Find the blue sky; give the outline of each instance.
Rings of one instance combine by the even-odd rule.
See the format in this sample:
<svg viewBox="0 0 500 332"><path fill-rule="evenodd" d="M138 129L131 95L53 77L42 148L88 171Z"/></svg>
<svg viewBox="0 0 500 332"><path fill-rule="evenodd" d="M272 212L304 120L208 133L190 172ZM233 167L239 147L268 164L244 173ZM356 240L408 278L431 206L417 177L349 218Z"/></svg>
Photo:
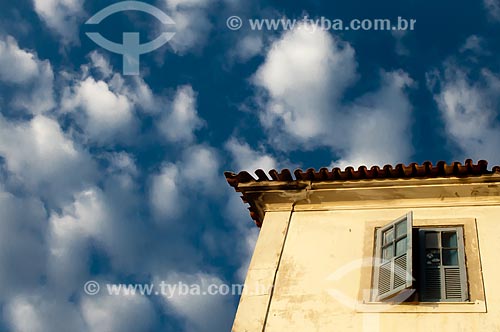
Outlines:
<svg viewBox="0 0 500 332"><path fill-rule="evenodd" d="M43 0L0 1L0 331L123 331L230 331L239 296L109 296L102 290L97 296L85 295L83 285L90 280L106 283L130 283L241 284L258 234L243 203L226 183L222 172L258 169L363 166L443 160L487 159L491 165L500 163L500 125L498 116L500 92L499 42L500 4L499 0L469 1L300 1L168 0L148 1L175 20L175 37L165 46L141 57L139 76L122 75L122 57L101 48L84 35L95 31L119 43L124 31L140 31L142 43L154 39L163 30L156 19L146 13L128 12L114 14L97 26L83 25L94 13L117 1ZM338 19L417 19L414 31L312 31L307 23L299 23L294 30L251 31L247 19L274 18L300 19L304 17ZM243 19L243 27L235 32L227 28L226 20L235 14Z"/></svg>

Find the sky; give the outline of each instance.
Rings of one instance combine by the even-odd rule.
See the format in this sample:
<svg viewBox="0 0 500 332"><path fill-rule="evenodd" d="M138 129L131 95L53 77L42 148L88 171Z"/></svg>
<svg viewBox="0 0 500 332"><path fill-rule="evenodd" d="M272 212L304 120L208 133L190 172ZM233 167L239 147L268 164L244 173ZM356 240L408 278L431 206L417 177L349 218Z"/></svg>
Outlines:
<svg viewBox="0 0 500 332"><path fill-rule="evenodd" d="M499 56L500 1L326 1L160 0L147 2L169 16L176 23L165 28L157 18L145 12L126 11L113 14L94 26L84 24L96 13L117 1L75 0L0 0L0 331L31 332L136 332L159 331L211 332L230 331L239 295L167 294L109 295L106 291L107 284L140 284L233 285L242 283L259 233L242 201L224 179L224 171L364 166L431 161L489 160L490 166L500 164L500 67ZM122 55L111 52L93 42L85 33L98 32L105 38L121 44L124 32L140 32L140 43L150 42L167 30L176 33L165 45L140 57L139 75L124 75ZM356 19L416 19L414 30L339 30L320 28L304 18L350 21ZM249 19L299 19L292 29L252 29ZM98 282L101 287L99 294L86 294L88 281ZM241 18L242 27L234 27L233 15Z"/></svg>

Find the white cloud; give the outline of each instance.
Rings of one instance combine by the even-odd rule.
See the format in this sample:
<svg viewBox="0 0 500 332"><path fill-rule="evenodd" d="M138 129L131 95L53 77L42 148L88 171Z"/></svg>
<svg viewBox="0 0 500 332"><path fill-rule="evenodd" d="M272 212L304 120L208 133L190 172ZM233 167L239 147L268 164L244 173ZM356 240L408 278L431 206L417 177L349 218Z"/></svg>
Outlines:
<svg viewBox="0 0 500 332"><path fill-rule="evenodd" d="M401 162L407 162L410 158L412 153L411 138L411 115L412 107L404 91L414 83L405 72L398 72L382 73L382 84L378 91L366 95L355 101L353 106L348 109L349 116L348 121L352 130L347 131L348 140L345 146L338 147L342 155L342 160L336 162L331 166L341 167L365 165L370 166L376 165L395 164Z"/></svg>
<svg viewBox="0 0 500 332"><path fill-rule="evenodd" d="M88 327L88 332L109 332L120 331L124 332L149 331L153 328L156 320L153 306L147 297L139 295L117 296L104 296L84 297L81 306L83 316Z"/></svg>
<svg viewBox="0 0 500 332"><path fill-rule="evenodd" d="M93 51L88 54L89 62L81 66L81 74L78 78L76 74L63 73L70 80L74 80L67 83L70 85L78 85L87 80L93 80L99 82L105 82L110 90L116 95L126 97L128 103L133 105L136 110L151 114L158 112L159 106L163 104L163 100L159 97L154 95L153 91L141 76L122 76L120 72L116 72L110 62L108 57L97 51Z"/></svg>
<svg viewBox="0 0 500 332"><path fill-rule="evenodd" d="M242 248L243 253L241 266L238 269L236 273L237 280L242 283L245 281L250 263L252 257L254 252L255 247L259 234L259 230L256 226L252 224L251 227L241 234L237 235L243 239L242 244ZM247 219L251 219L248 215L248 211L246 211ZM241 206L241 202L237 202L240 204Z"/></svg>
<svg viewBox="0 0 500 332"><path fill-rule="evenodd" d="M6 305L6 318L11 327L11 330L19 332L45 332L66 331L69 329L75 332L82 332L86 331L85 325L78 310L73 303L69 302L64 299L54 296L54 294L38 294L26 296L22 295L15 298Z"/></svg>
<svg viewBox="0 0 500 332"><path fill-rule="evenodd" d="M203 291L209 291L208 287L211 285L219 286L225 283L221 279L213 275L200 272L199 273L189 274L173 272L164 279L157 277L157 285L162 280L173 287L181 283L185 285L194 285L192 294L183 294L179 288L172 294L167 294L163 298L167 307L185 320L185 326L183 330L193 332L216 331L227 331L230 327L231 322L233 318L232 313L227 311L227 307L231 305L231 295L224 296L219 294L213 295L203 295ZM201 295L196 295L196 289L201 289ZM214 291L212 286L210 291Z"/></svg>
<svg viewBox="0 0 500 332"><path fill-rule="evenodd" d="M35 54L20 49L16 40L12 37L8 36L5 41L0 40L0 79L3 81L10 82L18 84L22 84L32 80L39 75L39 62L36 58Z"/></svg>
<svg viewBox="0 0 500 332"><path fill-rule="evenodd" d="M234 171L241 171L245 170L249 172L253 172L259 168L268 171L277 167L277 163L274 157L262 151L258 151L254 150L250 147L248 143L239 141L234 137L226 142L225 147L231 154L232 156Z"/></svg>
<svg viewBox="0 0 500 332"><path fill-rule="evenodd" d="M151 179L150 200L152 208L158 218L175 218L180 215L184 207L185 202L183 197L181 197L179 186L179 170L177 166L173 164L165 164L158 174L154 175Z"/></svg>
<svg viewBox="0 0 500 332"><path fill-rule="evenodd" d="M323 139L331 130L333 124L332 114L336 112L338 99L347 86L356 78L356 62L354 58L354 51L350 45L335 38L326 31L318 30L312 33L304 28L284 33L281 39L272 44L264 62L253 77L254 84L263 89L267 97L263 103L263 111L259 114L261 124L276 138L274 143L281 143L282 148L290 144L290 140L306 145ZM283 139L282 134L285 134L287 139Z"/></svg>
<svg viewBox="0 0 500 332"><path fill-rule="evenodd" d="M203 126L204 121L199 118L196 108L196 93L193 91L192 86L180 86L177 90L168 112L161 117L159 125L159 130L168 141L173 142L185 142L189 143L195 139L194 132Z"/></svg>
<svg viewBox="0 0 500 332"><path fill-rule="evenodd" d="M38 59L37 55L29 51L21 49L16 41L13 37L7 36L4 41L0 39L0 81L10 85L15 85L17 89L9 106L18 109L28 110L29 113L36 114L48 111L55 106L53 94L53 84L54 76L50 62Z"/></svg>
<svg viewBox="0 0 500 332"><path fill-rule="evenodd" d="M224 210L224 214L230 223L235 226L235 233L234 237L238 239L239 244L237 250L233 255L237 255L240 265L235 275L239 282L244 282L259 232L258 229L252 221L246 204L242 204L240 196L235 194L233 190L228 187L228 193L229 197ZM258 149L252 149L249 144L245 142L232 137L225 144L225 149L230 153L232 162L231 166L235 172L243 171L247 171L251 174L258 169L262 169L267 172L272 169L276 169L280 163L288 167L292 167L288 161L282 161L278 162L271 154L266 153L262 147Z"/></svg>
<svg viewBox="0 0 500 332"><path fill-rule="evenodd" d="M377 91L365 93L349 104L341 100L345 90L353 84L358 76L356 72L357 64L354 51L348 43L343 42L326 31L307 29L303 25L302 29L285 32L282 37L271 45L264 64L258 69L252 80L255 85L261 89L257 99L260 107L259 116L261 125L266 129L269 142L273 147L284 151L322 147L328 147L340 158L334 164L335 166L351 164L357 166L364 164L384 164L399 161L407 162L412 153L410 128L411 116L411 108L406 91L412 84L412 80L403 71L387 72L381 71L381 82Z"/></svg>
<svg viewBox="0 0 500 332"><path fill-rule="evenodd" d="M187 149L184 153L181 166L182 170L181 172L183 181L196 191L204 193L211 193L212 196L217 196L217 192L216 188L222 183L222 176L219 172L219 168L220 164L218 156L215 150L209 146L197 145Z"/></svg>
<svg viewBox="0 0 500 332"><path fill-rule="evenodd" d="M83 1L77 0L34 0L34 8L37 14L54 33L60 37L63 44L78 43L78 29L80 21L85 14L83 7Z"/></svg>
<svg viewBox="0 0 500 332"><path fill-rule="evenodd" d="M158 104L162 104L164 102L156 100L157 98L142 77L138 76L133 76L125 78L116 72L107 82L110 88L116 93L127 97L130 103L134 105L136 109L150 113L157 113Z"/></svg>
<svg viewBox="0 0 500 332"><path fill-rule="evenodd" d="M51 286L56 287L59 293L68 295L74 292L75 286L79 287L90 278L90 272L91 248L97 248L100 255L104 255L109 261L109 267L114 271L129 274L137 274L146 273L157 268L158 260L164 260L165 254L162 250L151 252L146 258L141 250L144 246L143 240L153 241L146 246L155 245L158 229L143 219L139 212L144 211L144 205L147 201L136 190L135 179L128 179L124 182L124 178L130 170L128 166L119 170L115 166L111 166L107 174L101 189L94 186L75 194L72 201L58 210L51 211L47 241L50 255L48 265L48 281ZM165 267L163 262L160 267Z"/></svg>
<svg viewBox="0 0 500 332"><path fill-rule="evenodd" d="M103 78L107 78L111 77L113 73L113 69L108 59L99 52L95 51L94 51L89 54L89 57L91 61L91 65L99 71L103 76Z"/></svg>
<svg viewBox="0 0 500 332"><path fill-rule="evenodd" d="M114 172L123 172L132 176L138 175L138 170L133 155L129 154L125 152L116 152L108 154L108 159L110 163L110 169Z"/></svg>
<svg viewBox="0 0 500 332"><path fill-rule="evenodd" d="M236 256L240 264L240 266L236 272L235 276L240 283L244 282L246 277L249 266L259 234L259 228L255 225L250 216L248 209L248 205L242 203L241 197L235 194L231 188L226 206L224 215L231 224L235 226L235 233L234 238L238 239L238 244L236 252L232 249L232 253Z"/></svg>
<svg viewBox="0 0 500 332"><path fill-rule="evenodd" d="M245 62L258 55L262 53L264 48L264 44L263 35L260 33L251 31L253 32L246 35L241 38L238 38L234 47L230 49L229 54L230 58L233 58L240 62Z"/></svg>
<svg viewBox="0 0 500 332"><path fill-rule="evenodd" d="M38 284L40 276L44 274L47 254L44 240L46 216L46 212L41 201L33 198L19 198L7 192L0 191L0 232L0 264L2 268L0 271L0 299L4 299L12 295L16 295L24 291L32 290L36 288Z"/></svg>
<svg viewBox="0 0 500 332"><path fill-rule="evenodd" d="M500 103L500 77L486 69L481 70L478 79L470 79L468 69L462 68L449 60L445 65L444 73L428 73L428 87L435 92L434 98L437 103L445 124L446 136L458 148L455 157L460 160L467 158L480 159L485 159L495 164L500 163L500 154L497 144L500 140L500 125L497 120L498 114L497 110Z"/></svg>
<svg viewBox="0 0 500 332"><path fill-rule="evenodd" d="M68 87L58 111L49 115L36 113L27 120L14 121L6 115L0 115L0 181L6 175L8 183L0 183L1 191L14 188L20 198L0 192L0 219L6 219L0 226L0 265L7 268L0 272L0 297L8 330L23 332L92 331L140 331L155 330L155 312L149 299L140 297L129 298L83 297L81 303L78 295L84 282L94 273L92 263L98 260L111 275L152 274L159 269L168 270L201 264L199 245L194 246L170 228L166 231L144 219L149 197L143 194L141 169L136 164L134 155L123 151L110 151L108 144L118 141L136 121L139 111L154 112L161 97L155 96L149 86L139 77L125 78L115 72L106 57L94 51L79 73L57 72L59 84ZM187 143L179 156L169 156L170 161L153 178L151 192L155 197L151 203L159 213L170 218L178 208L181 213L192 212L189 200L193 197L208 200L219 196L217 186L224 185L219 168L221 161L217 151L208 145L196 144L195 131L204 124L196 112L196 93L187 85L178 90L169 113L173 134L170 141ZM38 59L34 52L21 49L14 39L5 39L2 50L6 66L22 66L17 76L1 66L1 83L19 89L32 84L52 88L54 77L50 63ZM172 300L172 310L185 321L188 331L205 331L206 326L214 331L229 328L233 298L216 296L189 303L180 298ZM106 145L105 149L93 146L89 152L79 144L81 136L93 144ZM72 4L68 0L52 14L67 15ZM34 105L26 103L23 107L33 110L49 99L40 94ZM46 11L43 18L57 30L58 21ZM221 282L220 278L207 274L200 274L200 280ZM43 7L57 6L54 1L38 2ZM214 315L220 318L216 322L203 323ZM203 231L211 233L211 226L203 226ZM151 253L145 259L144 249ZM69 31L65 38L73 40ZM25 95L37 94L34 90Z"/></svg>
<svg viewBox="0 0 500 332"><path fill-rule="evenodd" d="M38 194L51 202L67 199L67 195L78 189L82 183L94 177L94 165L89 156L75 145L73 141L64 134L57 121L39 114L28 122L9 122L0 116L0 156L4 157L7 168L13 175L22 181L27 189Z"/></svg>
<svg viewBox="0 0 500 332"><path fill-rule="evenodd" d="M76 113L81 109L85 112L85 117L80 121L84 128L85 132L93 142L100 144L105 144L114 142L117 140L125 140L130 139L135 129L135 121L132 102L124 95L111 91L110 87L105 81L97 81L92 77L88 77L77 84L70 95L66 95L63 101L63 109Z"/></svg>
<svg viewBox="0 0 500 332"><path fill-rule="evenodd" d="M88 114L90 122L94 126L103 126L95 128L96 131L106 130L114 126L119 126L130 121L131 117L131 106L126 97L122 95L118 95L111 92L108 85L102 81L96 81L90 77L85 80L77 87L76 96L77 100L85 109Z"/></svg>
<svg viewBox="0 0 500 332"><path fill-rule="evenodd" d="M115 72L107 57L95 51L88 55L89 63L82 65L79 73L65 72L60 73L66 87L62 92L60 114L66 113L71 115L71 131L80 139L86 143L90 143L94 145L110 147L119 144L129 145L137 143L136 139L138 135L139 125L138 115L142 114L150 116L156 114L164 103L163 98L155 95L148 84L140 76L125 77Z"/></svg>
<svg viewBox="0 0 500 332"><path fill-rule="evenodd" d="M166 163L159 172L151 177L150 182L150 201L153 211L160 220L174 219L186 212L188 201L187 196L192 198L197 195L209 194L212 198L220 196L215 188L222 182L222 178L219 172L219 159L215 150L207 146L201 145L196 145L187 149L183 154L182 159L175 164L171 163Z"/></svg>
<svg viewBox="0 0 500 332"><path fill-rule="evenodd" d="M156 97L151 89L143 79L142 77L136 76L132 76L130 85L127 88L123 90L126 95L129 95L129 97L136 107L144 111L151 113L157 113L159 108L159 104L163 102L157 101Z"/></svg>
<svg viewBox="0 0 500 332"><path fill-rule="evenodd" d="M483 3L486 10L491 20L499 21L500 19L500 1L498 0L483 0Z"/></svg>
<svg viewBox="0 0 500 332"><path fill-rule="evenodd" d="M205 7L209 5L212 1L213 0L165 0L169 8L176 9L182 8L201 7Z"/></svg>
<svg viewBox="0 0 500 332"><path fill-rule="evenodd" d="M61 214L52 213L49 222L49 229L47 242L49 246L50 255L48 265L48 274L50 282L58 287L58 292L70 294L76 284L83 284L88 277L89 272L87 264L81 264L88 261L88 242L91 237L98 238L104 236L108 233L110 225L107 221L110 219L102 194L99 190L94 188L78 193L75 197L74 202L64 207Z"/></svg>
<svg viewBox="0 0 500 332"><path fill-rule="evenodd" d="M175 27L176 35L169 41L169 45L179 54L184 54L191 50L198 50L202 48L207 41L212 25L208 16L208 10L213 0L164 0L168 15L172 18L175 23Z"/></svg>
<svg viewBox="0 0 500 332"><path fill-rule="evenodd" d="M40 114L52 110L56 105L54 98L53 84L54 80L54 75L50 63L45 61L40 64L40 75L29 85L22 86L25 91L15 95L15 99L13 101L13 107L20 108L29 111L34 114Z"/></svg>
<svg viewBox="0 0 500 332"><path fill-rule="evenodd" d="M475 54L482 55L487 55L491 53L486 49L485 42L483 38L476 35L470 35L466 40L460 49L460 52L463 53L469 51L470 51Z"/></svg>

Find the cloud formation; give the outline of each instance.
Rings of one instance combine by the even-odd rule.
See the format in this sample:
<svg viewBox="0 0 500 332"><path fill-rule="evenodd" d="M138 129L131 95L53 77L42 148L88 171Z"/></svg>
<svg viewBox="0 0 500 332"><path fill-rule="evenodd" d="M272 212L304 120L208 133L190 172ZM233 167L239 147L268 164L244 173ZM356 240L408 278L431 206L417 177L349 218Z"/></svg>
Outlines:
<svg viewBox="0 0 500 332"><path fill-rule="evenodd" d="M233 137L225 143L225 147L230 153L232 157L233 163L232 167L235 172L244 171L252 172L258 169L262 169L266 171L277 168L277 162L274 157L262 151L253 150L246 142L237 140L237 139Z"/></svg>
<svg viewBox="0 0 500 332"><path fill-rule="evenodd" d="M158 127L163 136L170 142L180 142L189 143L193 141L195 137L195 131L203 126L204 122L198 115L196 107L196 94L190 85L186 85L178 88L167 112L164 113L160 119Z"/></svg>
<svg viewBox="0 0 500 332"><path fill-rule="evenodd" d="M93 77L89 77L76 84L73 88L71 95L68 95L63 102L63 106L65 110L76 112L80 110L84 112L85 116L80 118L79 113L75 113L80 119L84 132L88 135L89 139L99 144L104 144L116 141L117 137L125 140L134 134L134 122L133 105L127 96L122 94L113 92L108 84L103 81L96 81Z"/></svg>
<svg viewBox="0 0 500 332"><path fill-rule="evenodd" d="M39 195L50 202L58 202L65 199L74 191L81 187L83 183L93 178L95 169L91 158L82 148L77 145L65 134L56 120L42 115L36 116L28 122L12 122L0 116L0 156L5 158L6 167L12 177L22 182L25 189L34 194Z"/></svg>
<svg viewBox="0 0 500 332"><path fill-rule="evenodd" d="M203 48L208 39L210 32L212 28L212 24L209 18L209 9L213 2L212 0L162 0L168 14L174 20L176 34L169 43L175 52L182 55L190 51L198 51Z"/></svg>
<svg viewBox="0 0 500 332"><path fill-rule="evenodd" d="M34 9L43 22L52 30L55 35L61 38L60 40L63 45L70 44L78 44L79 42L78 36L79 26L78 26L85 14L83 7L83 2L78 0L33 0L34 4Z"/></svg>
<svg viewBox="0 0 500 332"><path fill-rule="evenodd" d="M184 295L180 292L176 292L163 297L165 306L171 310L177 315L184 319L185 324L184 330L193 332L216 331L226 331L230 326L233 314L225 309L230 305L231 297L224 295L203 295L202 293L198 295L188 296ZM185 285L198 285L202 291L206 291L210 285L222 285L224 282L216 276L200 272L191 274L180 273L172 272L163 280L172 285L177 285L182 282ZM217 316L217 320L212 318Z"/></svg>
<svg viewBox="0 0 500 332"><path fill-rule="evenodd" d="M459 161L466 158L485 159L494 164L498 164L500 160L500 153L496 144L500 139L500 124L498 120L498 108L500 104L500 76L485 67L478 72L474 72L466 66L461 66L451 57L444 63L442 71L428 72L428 86L434 93L434 97L445 125L446 137L455 148L454 155Z"/></svg>
<svg viewBox="0 0 500 332"><path fill-rule="evenodd" d="M0 38L0 82L6 85L6 88L16 89L10 98L7 107L33 114L38 114L46 112L52 109L55 105L53 89L54 74L50 62L46 60L40 60L35 53L28 50L21 49L16 39L10 36Z"/></svg>
<svg viewBox="0 0 500 332"><path fill-rule="evenodd" d="M337 119L332 119L332 115L336 112L338 100L342 93L356 77L356 62L354 58L354 51L350 45L335 38L325 31L309 32L305 29L298 29L283 33L281 38L273 43L268 52L265 61L259 68L252 79L255 85L265 94L262 105L263 109L259 114L260 121L263 126L279 137L284 134L292 141L280 146L296 142L305 145L323 140ZM276 127L283 132L277 133Z"/></svg>
<svg viewBox="0 0 500 332"><path fill-rule="evenodd" d="M495 21L499 21L500 19L500 1L498 0L483 0L483 3L486 11L489 18Z"/></svg>
<svg viewBox="0 0 500 332"><path fill-rule="evenodd" d="M380 71L380 87L374 92L369 91L349 103L344 102L342 98L346 90L354 84L359 76L356 70L358 66L352 46L327 32L318 29L314 32L302 23L302 28L286 32L270 46L265 60L251 80L258 89L257 102L260 107L258 114L261 125L267 130L268 140L272 146L280 150L309 149L320 147L329 147L335 155L341 156L332 165L339 166L403 162L407 162L412 155L410 127L412 107L406 92L413 82L406 72L400 71L387 72Z"/></svg>

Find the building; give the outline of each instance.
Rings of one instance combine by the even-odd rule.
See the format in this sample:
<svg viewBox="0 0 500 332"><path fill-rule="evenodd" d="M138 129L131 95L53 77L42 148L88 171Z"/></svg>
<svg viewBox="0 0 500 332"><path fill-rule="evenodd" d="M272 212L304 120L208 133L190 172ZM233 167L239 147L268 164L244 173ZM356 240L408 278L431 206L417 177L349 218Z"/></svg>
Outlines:
<svg viewBox="0 0 500 332"><path fill-rule="evenodd" d="M268 176L261 170L255 171L257 179L246 172L225 174L228 182L249 206L251 216L261 230L250 265L234 323L232 332L335 331L500 331L500 166L489 170L485 161L474 162L467 160L464 164L439 162L436 166L430 163L366 168L327 169L300 171L270 171Z"/></svg>

